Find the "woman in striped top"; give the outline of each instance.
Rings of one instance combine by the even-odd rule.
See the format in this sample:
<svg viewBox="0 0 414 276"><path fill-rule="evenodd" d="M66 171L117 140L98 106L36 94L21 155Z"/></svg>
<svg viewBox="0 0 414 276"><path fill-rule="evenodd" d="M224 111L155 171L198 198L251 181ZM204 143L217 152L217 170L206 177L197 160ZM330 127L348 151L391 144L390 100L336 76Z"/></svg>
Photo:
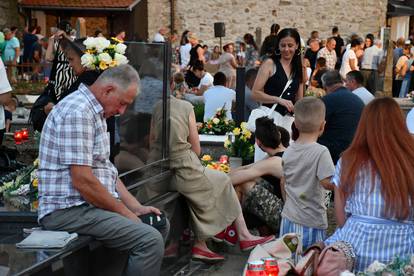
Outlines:
<svg viewBox="0 0 414 276"><path fill-rule="evenodd" d="M414 254L414 139L409 133L404 121L403 114L397 103L391 98L377 98L366 106L362 116L352 144L344 153L337 165L333 181L335 185L335 210L338 227L336 231L325 243L330 244L336 241L347 241L351 243L356 255L355 271L363 271L373 262L377 260L383 263L389 263L394 256L405 257Z"/></svg>

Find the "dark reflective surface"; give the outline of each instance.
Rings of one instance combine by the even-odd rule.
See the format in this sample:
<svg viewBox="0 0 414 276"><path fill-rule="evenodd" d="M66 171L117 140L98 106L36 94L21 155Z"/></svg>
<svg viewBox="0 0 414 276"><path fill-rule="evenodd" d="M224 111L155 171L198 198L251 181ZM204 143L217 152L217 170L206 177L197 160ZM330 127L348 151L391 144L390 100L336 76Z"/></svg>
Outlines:
<svg viewBox="0 0 414 276"><path fill-rule="evenodd" d="M90 237L80 236L78 239L71 243L66 247L60 250L46 250L38 249L40 250L20 249L16 248L15 243L19 242L25 238L21 234L0 237L0 272L8 271L9 274L0 274L1 275L13 275L30 271L30 274L40 270L63 258L68 253L86 246L91 239Z"/></svg>
<svg viewBox="0 0 414 276"><path fill-rule="evenodd" d="M166 66L166 45L162 44L141 43L129 42L127 50L127 56L130 64L136 68L141 78L141 92L123 115L118 117L118 122L120 137L120 152L115 159L115 164L121 174L125 173L133 175L123 179L127 186L134 184L137 180L155 175L163 171L164 168L157 162L167 157L160 152L158 155L149 157L149 152L150 134L152 115L155 104L163 101L167 93L166 89L168 81L165 77L165 71L170 70ZM167 121L161 123L166 127Z"/></svg>

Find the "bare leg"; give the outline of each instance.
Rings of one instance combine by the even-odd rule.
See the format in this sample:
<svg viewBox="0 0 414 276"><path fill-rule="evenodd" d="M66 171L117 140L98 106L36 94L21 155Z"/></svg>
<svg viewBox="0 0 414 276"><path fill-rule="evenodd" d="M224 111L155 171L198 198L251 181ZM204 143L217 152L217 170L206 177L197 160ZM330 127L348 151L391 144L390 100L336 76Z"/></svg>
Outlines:
<svg viewBox="0 0 414 276"><path fill-rule="evenodd" d="M236 192L240 202L243 203L245 196L256 184L257 183L253 181L249 181L249 182L242 183L238 185L234 186L234 188Z"/></svg>
<svg viewBox="0 0 414 276"><path fill-rule="evenodd" d="M244 241L248 240L250 241L262 239L262 237L252 235L247 228L244 218L242 213L236 218L235 222L236 228L239 236L239 240Z"/></svg>
<svg viewBox="0 0 414 276"><path fill-rule="evenodd" d="M215 253L211 251L207 246L206 241L196 240L194 243L194 247L196 247L203 250L204 251L213 253Z"/></svg>

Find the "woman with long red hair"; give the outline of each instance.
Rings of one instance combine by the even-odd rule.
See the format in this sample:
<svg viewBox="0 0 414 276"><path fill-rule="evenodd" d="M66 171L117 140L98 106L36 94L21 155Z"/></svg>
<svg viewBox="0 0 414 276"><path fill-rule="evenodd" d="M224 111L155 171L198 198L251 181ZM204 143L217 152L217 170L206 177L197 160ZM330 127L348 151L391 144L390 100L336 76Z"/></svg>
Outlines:
<svg viewBox="0 0 414 276"><path fill-rule="evenodd" d="M414 254L414 141L406 126L402 111L396 102L391 98L377 98L365 107L352 143L338 162L335 175L332 180L335 185L335 210L338 227L336 231L325 243L330 244L336 241L347 241L353 246L356 256L355 271L363 271L375 260L385 263L390 262L395 256L404 257Z"/></svg>

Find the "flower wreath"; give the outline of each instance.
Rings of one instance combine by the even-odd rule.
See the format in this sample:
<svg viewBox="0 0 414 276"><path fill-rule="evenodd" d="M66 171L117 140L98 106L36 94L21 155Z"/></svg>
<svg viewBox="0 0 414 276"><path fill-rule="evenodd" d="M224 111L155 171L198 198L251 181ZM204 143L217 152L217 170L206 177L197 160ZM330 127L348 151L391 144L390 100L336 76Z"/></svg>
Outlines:
<svg viewBox="0 0 414 276"><path fill-rule="evenodd" d="M113 43L109 40L103 37L87 37L83 43L86 48L85 52L81 58L81 62L82 66L92 70L105 70L110 67L115 67L119 65L126 64L128 63L128 60L125 55L124 56L127 47L126 45L116 40L112 40Z"/></svg>

